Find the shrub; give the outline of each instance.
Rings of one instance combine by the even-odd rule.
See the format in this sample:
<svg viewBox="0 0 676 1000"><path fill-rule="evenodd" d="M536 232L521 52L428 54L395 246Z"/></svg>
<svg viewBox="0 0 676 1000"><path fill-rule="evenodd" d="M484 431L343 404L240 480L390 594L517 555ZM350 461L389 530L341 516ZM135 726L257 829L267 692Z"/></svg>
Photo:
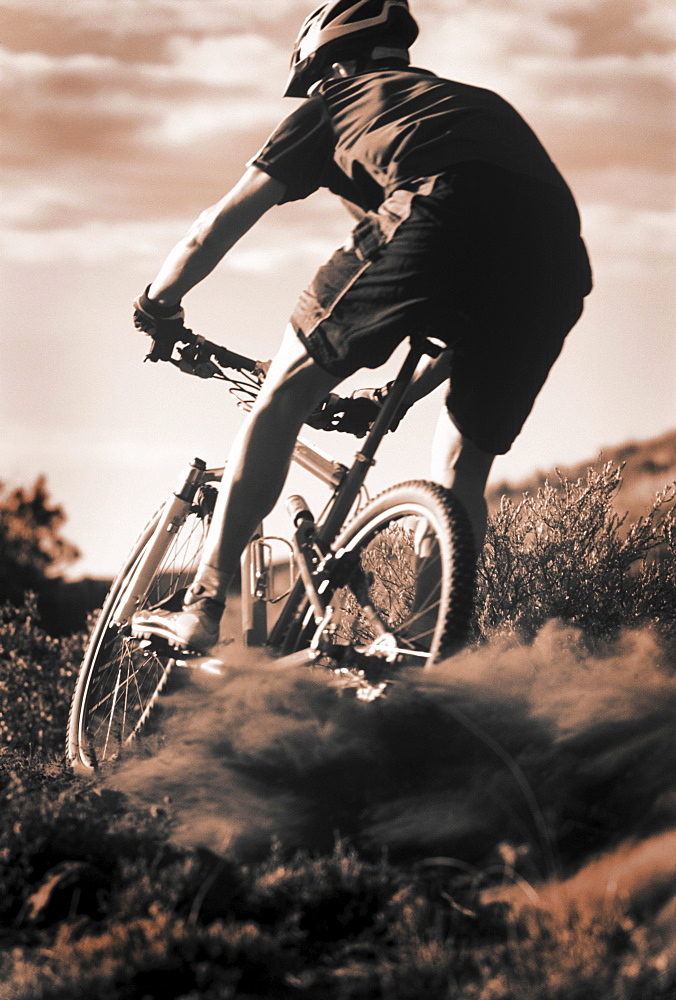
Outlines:
<svg viewBox="0 0 676 1000"><path fill-rule="evenodd" d="M38 589L43 581L79 557L79 551L61 536L60 530L66 516L60 507L51 507L44 477L39 477L30 492L18 487L9 493L4 485L0 482L0 600L10 600L20 602L25 592Z"/></svg>
<svg viewBox="0 0 676 1000"><path fill-rule="evenodd" d="M76 673L83 654L83 635L59 639L47 635L41 627L34 595L28 597L20 608L8 603L0 607L0 748L23 749L32 752L61 753L66 723Z"/></svg>
<svg viewBox="0 0 676 1000"><path fill-rule="evenodd" d="M479 584L475 625L478 636L486 637L498 628L514 628L530 639L548 619L557 618L582 628L590 639L610 638L622 627L653 624L668 638L674 639L676 527L676 510L672 505L676 489L670 486L658 495L646 515L627 527L612 505L621 483L622 467L609 463L599 468L589 468L586 478L571 482L561 475L558 487L547 482L533 496L526 493L518 504L504 496L497 514L489 520L486 542L479 567Z"/></svg>
<svg viewBox="0 0 676 1000"><path fill-rule="evenodd" d="M171 806L145 808L89 779L76 778L53 754L60 754L75 672L82 653L82 636L59 640L44 633L33 597L20 606L0 608L0 921L4 946L0 950L0 993L21 1000L114 1000L159 995L185 1000L301 996L341 1000L460 1000L551 1000L672 997L676 976L669 948L671 868L651 896L637 880L635 896L610 904L604 893L584 907L578 895L548 911L544 895L533 912L509 913L499 901L510 879L527 888L506 852L499 871L479 871L459 858L429 858L409 867L363 857L339 842L332 854L286 856L277 848L267 860L249 866L201 849L191 851L170 846ZM529 638L551 617L570 622L600 641L628 625L649 624L673 640L675 516L668 509L673 493L662 493L644 517L627 526L612 508L622 469L607 465L572 483L563 477L516 503L506 499L490 523L481 565L475 630L480 639L501 628L515 628ZM574 826L586 802L576 810L559 781L554 793L564 821ZM630 745L625 758L636 773L638 757ZM434 754L434 740L424 746L426 755Z"/></svg>

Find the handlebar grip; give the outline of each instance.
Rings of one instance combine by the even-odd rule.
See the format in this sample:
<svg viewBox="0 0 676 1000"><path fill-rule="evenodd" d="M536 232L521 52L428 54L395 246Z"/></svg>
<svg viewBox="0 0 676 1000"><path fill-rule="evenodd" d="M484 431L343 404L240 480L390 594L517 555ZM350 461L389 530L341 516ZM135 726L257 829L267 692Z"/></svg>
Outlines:
<svg viewBox="0 0 676 1000"><path fill-rule="evenodd" d="M170 361L189 373L200 374L193 369L198 363L209 364L212 356L222 367L259 374L266 371L270 363L264 363L225 348L196 334L190 329L184 327L177 336L168 338L148 333L151 338L151 349L145 359L152 362L163 361ZM173 351L178 345L181 362L172 357ZM210 377L210 373L201 377Z"/></svg>
<svg viewBox="0 0 676 1000"><path fill-rule="evenodd" d="M259 367L259 362L246 356L239 354L221 346L207 341L205 345L217 360L221 364L229 368L253 371Z"/></svg>

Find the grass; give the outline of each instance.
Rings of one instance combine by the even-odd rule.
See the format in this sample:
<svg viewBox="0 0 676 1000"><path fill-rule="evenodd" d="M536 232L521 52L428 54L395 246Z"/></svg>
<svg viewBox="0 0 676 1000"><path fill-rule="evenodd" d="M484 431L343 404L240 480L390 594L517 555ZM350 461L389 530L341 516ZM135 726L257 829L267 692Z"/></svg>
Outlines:
<svg viewBox="0 0 676 1000"><path fill-rule="evenodd" d="M343 841L338 831L332 850L297 852L275 843L264 856L251 859L176 842L171 802L146 804L70 772L60 757L68 705L84 637L54 639L45 634L30 600L20 609L4 609L0 624L0 1000L144 1000L154 997L209 1000L306 997L315 1000L650 1000L668 1000L676 993L676 925L673 853L674 790L662 784L649 791L656 803L642 805L643 820L628 809L634 846L608 841L608 860L599 862L585 839L573 837L558 877L544 881L532 867L527 843L506 842L486 857L428 856L424 850L400 858ZM475 624L477 649L499 643L526 648L552 617L582 631L597 658L628 628L642 630L661 651L657 672L667 682L674 665L674 516L666 493L633 525L622 524L613 507L621 471L609 465L590 470L583 479L545 487L517 502L508 499L492 519L483 558ZM580 801L581 787L569 778L590 754L578 738L579 763L571 764L569 748L556 759L569 777L545 797L541 819L557 836L606 802L603 753L594 755L594 803ZM627 774L650 763L637 713L635 731L625 749ZM503 722L497 718L491 731L498 740Z"/></svg>

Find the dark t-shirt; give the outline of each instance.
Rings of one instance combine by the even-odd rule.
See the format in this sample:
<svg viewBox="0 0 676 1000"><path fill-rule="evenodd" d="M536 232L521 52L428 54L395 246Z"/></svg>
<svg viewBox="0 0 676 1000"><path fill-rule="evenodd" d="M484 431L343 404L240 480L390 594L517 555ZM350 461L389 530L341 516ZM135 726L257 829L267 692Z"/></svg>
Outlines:
<svg viewBox="0 0 676 1000"><path fill-rule="evenodd" d="M568 187L533 131L511 105L490 90L444 79L424 69L384 69L326 81L280 124L250 163L286 185L284 201L303 199L322 186L366 210L375 210L396 189L414 190L460 163L481 161L534 179L568 193Z"/></svg>

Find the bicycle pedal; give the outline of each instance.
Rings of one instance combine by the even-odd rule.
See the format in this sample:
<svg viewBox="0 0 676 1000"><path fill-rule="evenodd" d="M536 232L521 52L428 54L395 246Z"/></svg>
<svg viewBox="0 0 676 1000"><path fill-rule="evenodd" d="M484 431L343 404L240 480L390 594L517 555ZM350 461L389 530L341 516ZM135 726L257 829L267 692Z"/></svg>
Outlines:
<svg viewBox="0 0 676 1000"><path fill-rule="evenodd" d="M193 671L199 671L214 676L224 676L224 664L219 660L213 657L202 654L196 654L194 655L186 655L175 658L175 666Z"/></svg>
<svg viewBox="0 0 676 1000"><path fill-rule="evenodd" d="M175 657L178 652L189 656L190 651L184 646L178 643L173 643L167 638L163 636L159 636L150 631L144 631L132 629L132 637L138 640L138 649L152 651L159 655Z"/></svg>
<svg viewBox="0 0 676 1000"><path fill-rule="evenodd" d="M193 670L198 670L213 675L222 675L222 661L211 655L191 649L177 643L173 644L166 638L153 635L140 640L138 647L146 656L153 655L173 660L176 666Z"/></svg>
<svg viewBox="0 0 676 1000"><path fill-rule="evenodd" d="M334 686L341 690L352 690L357 700L367 702L372 702L379 698L387 696L386 692L392 681L388 679L371 683L363 670L346 667L332 669L335 677Z"/></svg>

